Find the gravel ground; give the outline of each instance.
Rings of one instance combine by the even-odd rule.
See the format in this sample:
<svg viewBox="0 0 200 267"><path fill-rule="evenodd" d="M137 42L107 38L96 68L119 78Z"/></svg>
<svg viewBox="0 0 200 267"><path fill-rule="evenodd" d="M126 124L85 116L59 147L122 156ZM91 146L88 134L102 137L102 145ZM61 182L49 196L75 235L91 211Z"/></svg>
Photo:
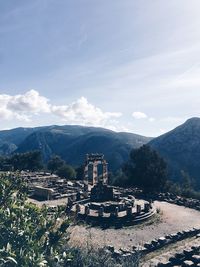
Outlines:
<svg viewBox="0 0 200 267"><path fill-rule="evenodd" d="M200 212L195 210L172 204L164 202L160 202L156 201L155 206L160 209L160 213L153 219L142 224L120 229L114 229L112 228L104 230L100 228L90 227L82 225L75 225L70 228L70 241L72 245L79 246L85 246L89 244L95 247L102 247L106 245L113 245L116 249L123 248L131 248L134 246L141 245L151 240L165 235L194 227L200 227Z"/></svg>

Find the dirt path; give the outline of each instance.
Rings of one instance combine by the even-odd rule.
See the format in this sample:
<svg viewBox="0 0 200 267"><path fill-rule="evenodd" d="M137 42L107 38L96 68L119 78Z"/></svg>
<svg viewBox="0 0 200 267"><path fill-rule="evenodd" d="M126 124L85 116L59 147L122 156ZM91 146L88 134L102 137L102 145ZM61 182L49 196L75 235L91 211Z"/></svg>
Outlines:
<svg viewBox="0 0 200 267"><path fill-rule="evenodd" d="M100 228L92 228L87 226L81 225L72 226L70 230L70 241L72 245L79 246L86 246L89 242L92 246L101 247L105 245L113 245L116 249L123 248L127 248L131 249L132 246L141 245L156 238L169 234L188 229L194 227L200 227L200 212L195 210L172 204L164 202L160 202L156 201L155 204L156 207L161 210L160 216L160 220L157 219L151 223L151 221L138 225L130 227L119 229L109 229L103 230Z"/></svg>

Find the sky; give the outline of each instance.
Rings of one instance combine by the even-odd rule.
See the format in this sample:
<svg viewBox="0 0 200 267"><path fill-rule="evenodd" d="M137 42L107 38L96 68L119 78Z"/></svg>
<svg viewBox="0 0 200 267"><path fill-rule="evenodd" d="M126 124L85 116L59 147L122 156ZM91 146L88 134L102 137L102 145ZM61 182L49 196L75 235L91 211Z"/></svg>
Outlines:
<svg viewBox="0 0 200 267"><path fill-rule="evenodd" d="M105 127L117 131L127 131L147 136L158 136L172 129L192 117L200 117L200 0L194 0L97 0L0 0L0 130L22 126L29 127L55 124L59 125L70 124Z"/></svg>

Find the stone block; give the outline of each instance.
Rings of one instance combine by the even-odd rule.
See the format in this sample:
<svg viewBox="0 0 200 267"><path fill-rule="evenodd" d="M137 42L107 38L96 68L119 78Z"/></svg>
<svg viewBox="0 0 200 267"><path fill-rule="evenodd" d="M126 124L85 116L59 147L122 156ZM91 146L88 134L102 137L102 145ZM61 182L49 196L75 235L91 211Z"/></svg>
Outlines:
<svg viewBox="0 0 200 267"><path fill-rule="evenodd" d="M165 238L167 239L171 239L171 235L169 234L170 235L166 235Z"/></svg>
<svg viewBox="0 0 200 267"><path fill-rule="evenodd" d="M132 254L130 253L124 253L126 254L122 254L121 258L124 259L131 258L132 256Z"/></svg>
<svg viewBox="0 0 200 267"><path fill-rule="evenodd" d="M128 217L131 217L132 215L132 206L128 207L127 208L126 213Z"/></svg>
<svg viewBox="0 0 200 267"><path fill-rule="evenodd" d="M90 213L90 208L87 206L85 206L85 215L89 215Z"/></svg>
<svg viewBox="0 0 200 267"><path fill-rule="evenodd" d="M144 247L148 249L148 250L152 250L154 247L154 245L152 243L148 242L144 244Z"/></svg>
<svg viewBox="0 0 200 267"><path fill-rule="evenodd" d="M194 254L195 253L198 251L199 253L200 248L200 245L196 245L198 244L194 245L190 248L193 250ZM197 254L198 254L198 253L197 253Z"/></svg>
<svg viewBox="0 0 200 267"><path fill-rule="evenodd" d="M131 253L130 250L129 250L125 248L120 248L120 251L122 251L122 253L126 254L127 253Z"/></svg>
<svg viewBox="0 0 200 267"><path fill-rule="evenodd" d="M191 233L192 235L192 230L190 229L185 230L183 231L184 235L184 237L186 237L190 235Z"/></svg>
<svg viewBox="0 0 200 267"><path fill-rule="evenodd" d="M137 246L132 246L132 250L136 250L137 248Z"/></svg>
<svg viewBox="0 0 200 267"><path fill-rule="evenodd" d="M114 258L117 258L122 256L122 251L118 250L114 250L113 254Z"/></svg>
<svg viewBox="0 0 200 267"><path fill-rule="evenodd" d="M117 217L118 217L119 209L120 208L116 207L114 212L114 216Z"/></svg>
<svg viewBox="0 0 200 267"><path fill-rule="evenodd" d="M196 234L200 233L200 229L198 228L193 228L194 234Z"/></svg>
<svg viewBox="0 0 200 267"><path fill-rule="evenodd" d="M141 212L141 205L138 205L137 203L136 210L137 214L140 214Z"/></svg>
<svg viewBox="0 0 200 267"><path fill-rule="evenodd" d="M79 204L76 204L75 209L76 209L76 213L79 213L81 209Z"/></svg>
<svg viewBox="0 0 200 267"><path fill-rule="evenodd" d="M178 235L176 234L171 234L171 240L175 242L176 241L178 240Z"/></svg>
<svg viewBox="0 0 200 267"><path fill-rule="evenodd" d="M169 261L174 265L176 265L180 263L180 260L174 256L173 256L169 258Z"/></svg>
<svg viewBox="0 0 200 267"><path fill-rule="evenodd" d="M147 252L147 248L146 248L143 246L138 246L136 250L138 254L139 253L146 253Z"/></svg>
<svg viewBox="0 0 200 267"><path fill-rule="evenodd" d="M158 241L161 245L165 245L167 243L167 239L164 237L160 237L158 240Z"/></svg>
<svg viewBox="0 0 200 267"><path fill-rule="evenodd" d="M150 210L150 204L149 203L145 203L144 206L144 210L145 212L149 212Z"/></svg>
<svg viewBox="0 0 200 267"><path fill-rule="evenodd" d="M183 252L184 253L186 257L191 257L193 254L193 250L191 249L184 249Z"/></svg>
<svg viewBox="0 0 200 267"><path fill-rule="evenodd" d="M166 262L161 262L157 264L157 267L172 267L173 266L171 262L169 261L164 261Z"/></svg>
<svg viewBox="0 0 200 267"><path fill-rule="evenodd" d="M114 250L114 246L109 245L105 247L107 248L106 249L112 252L113 254Z"/></svg>
<svg viewBox="0 0 200 267"><path fill-rule="evenodd" d="M177 259L184 259L185 256L183 252L181 253L176 253L175 256Z"/></svg>
<svg viewBox="0 0 200 267"><path fill-rule="evenodd" d="M98 211L98 215L99 217L103 217L104 209L104 208L105 207L101 206Z"/></svg>
<svg viewBox="0 0 200 267"><path fill-rule="evenodd" d="M183 262L182 266L185 267L194 267L195 266L194 262L190 261L191 260L187 260Z"/></svg>
<svg viewBox="0 0 200 267"><path fill-rule="evenodd" d="M152 240L151 245L152 243L153 249L160 247L160 242L159 244L158 240Z"/></svg>
<svg viewBox="0 0 200 267"><path fill-rule="evenodd" d="M195 264L200 263L200 255L193 255L191 259Z"/></svg>

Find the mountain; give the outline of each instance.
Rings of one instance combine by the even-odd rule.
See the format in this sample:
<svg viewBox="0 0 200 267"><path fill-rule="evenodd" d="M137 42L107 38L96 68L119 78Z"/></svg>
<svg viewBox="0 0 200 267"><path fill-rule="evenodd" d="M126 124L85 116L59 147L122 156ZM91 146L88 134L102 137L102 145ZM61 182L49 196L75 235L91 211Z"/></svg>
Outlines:
<svg viewBox="0 0 200 267"><path fill-rule="evenodd" d="M173 130L150 141L149 145L159 152L167 162L169 166L169 172L171 176L174 180L181 180L181 170L182 170L189 174L195 181L197 186L200 188L200 118L191 118L181 125Z"/></svg>
<svg viewBox="0 0 200 267"><path fill-rule="evenodd" d="M61 156L68 163L74 166L78 166L84 162L86 153L103 153L106 159L109 163L110 169L113 170L117 169L123 163L128 159L131 148L137 148L144 144L149 142L152 138L142 136L130 133L123 133L125 132L118 133L107 129L94 127L74 126L70 125L60 126L53 125L51 126L32 128L20 128L4 131L0 131L0 154L8 154L14 152L21 153L33 150L40 150L45 162L54 154Z"/></svg>
<svg viewBox="0 0 200 267"><path fill-rule="evenodd" d="M109 164L110 170L115 170L128 159L131 148L137 148L144 144L148 143L153 148L159 152L168 163L170 176L175 180L181 180L181 170L183 170L195 179L198 187L200 188L200 118L191 118L181 125L169 132L156 138L151 138L138 135L132 133L116 132L102 128L66 125L64 126L56 126L56 125L32 128L16 128L16 129L0 131L0 154L4 155L8 155L14 152L22 153L32 150L40 150L45 162L54 154L61 156L66 162L75 166L81 165L85 159L85 154L90 153L103 153Z"/></svg>
<svg viewBox="0 0 200 267"><path fill-rule="evenodd" d="M8 155L17 149L18 145L30 134L33 132L33 128L16 128L16 129L0 131L0 154L4 155Z"/></svg>

